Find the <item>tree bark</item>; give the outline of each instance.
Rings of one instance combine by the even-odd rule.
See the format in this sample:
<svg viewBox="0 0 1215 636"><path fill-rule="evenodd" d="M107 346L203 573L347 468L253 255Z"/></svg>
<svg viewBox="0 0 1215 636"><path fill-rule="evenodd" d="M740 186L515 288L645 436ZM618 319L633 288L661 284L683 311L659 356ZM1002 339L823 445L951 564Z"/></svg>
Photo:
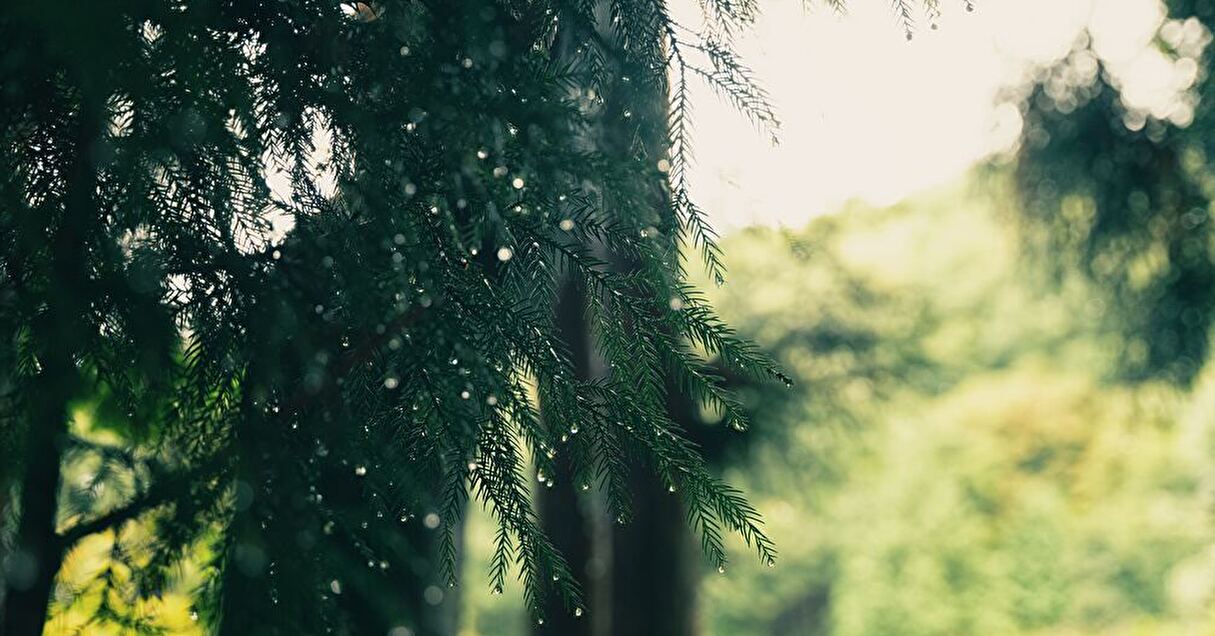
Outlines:
<svg viewBox="0 0 1215 636"><path fill-rule="evenodd" d="M63 215L51 243L50 293L46 311L34 324L33 335L39 348L41 371L34 380L27 413L28 426L16 545L6 564L4 609L0 632L4 636L39 636L42 632L56 575L62 562L65 545L55 530L61 473L62 441L67 431L69 404L79 385L79 374L74 361L84 336L75 321L88 308L80 301L87 296L87 236L94 217L94 192L96 177L92 152L100 133L105 104L87 89L82 94L75 134L70 149L74 156L66 173L67 185Z"/></svg>
<svg viewBox="0 0 1215 636"><path fill-rule="evenodd" d="M588 498L582 497L573 481L568 460L564 455L555 459L558 477L553 487L539 489L537 498L542 524L554 545L567 560L575 577L581 582L594 617L596 601L603 588L602 568L592 568L594 520L590 512ZM589 329L584 316L587 301L584 289L570 276L563 282L555 311L558 334L570 349L576 377L581 380L589 379L594 374ZM545 623L535 625L534 632L537 636L591 636L595 622L593 618L573 616L555 595L550 595L544 606Z"/></svg>
<svg viewBox="0 0 1215 636"><path fill-rule="evenodd" d="M692 636L698 632L695 611L696 591L699 580L700 555L685 517L683 504L653 473L638 470L632 478L635 513L629 525L612 525L612 634L618 636ZM673 386L668 386L668 414L696 442L696 403Z"/></svg>

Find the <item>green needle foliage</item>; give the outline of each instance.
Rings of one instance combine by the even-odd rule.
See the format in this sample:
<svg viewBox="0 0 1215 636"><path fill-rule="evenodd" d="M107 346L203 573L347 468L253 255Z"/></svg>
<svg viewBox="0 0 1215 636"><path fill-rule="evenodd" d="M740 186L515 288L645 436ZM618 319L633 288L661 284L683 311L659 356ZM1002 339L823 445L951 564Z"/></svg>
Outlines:
<svg viewBox="0 0 1215 636"><path fill-rule="evenodd" d="M45 2L15 2L0 17L5 50L0 59L0 227L4 483L22 492L8 568L7 633L30 633L41 622L57 561L81 538L142 518L154 524L152 556L133 566L135 598L157 594L175 565L197 541L216 542L213 583L197 600L201 619L225 633L381 633L412 620L400 592L409 578L454 577L456 523L469 495L491 510L501 525L490 579L499 588L517 567L532 612L553 592L573 611L582 606L576 579L541 531L530 500L535 475L550 481L555 453L573 456L577 479L605 487L616 518L628 521L627 472L641 465L676 487L714 565L725 565L724 533L739 533L765 561L776 558L754 508L711 474L665 411L665 379L720 407L740 429L746 423L705 356L719 356L740 372L784 379L775 368L725 326L685 282L678 245L693 244L720 277L713 234L685 191L687 76L701 76L763 124L773 120L763 96L720 35L748 23L755 7L706 2L714 32L676 26L661 3L620 0L604 15L597 3L468 0L371 4L301 0L273 3L105 1L67 12ZM57 493L65 442L106 450L69 427L75 403L104 396L110 428L122 434L128 498L99 508L64 509ZM576 276L589 291L601 355L613 368L600 381L578 381L551 319L558 278ZM414 567L435 527L442 538L440 573ZM96 622L153 629L103 603ZM608 148L585 141L604 128L627 135ZM666 121L667 71L678 69L679 89ZM627 272L607 267L604 253L629 259ZM706 67L684 57L692 47L707 55Z"/></svg>

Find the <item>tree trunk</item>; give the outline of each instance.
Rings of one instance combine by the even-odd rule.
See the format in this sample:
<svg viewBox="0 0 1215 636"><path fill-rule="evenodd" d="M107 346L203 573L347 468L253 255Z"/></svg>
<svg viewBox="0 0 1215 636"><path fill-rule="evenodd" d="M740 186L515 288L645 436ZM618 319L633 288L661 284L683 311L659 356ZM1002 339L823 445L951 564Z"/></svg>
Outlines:
<svg viewBox="0 0 1215 636"><path fill-rule="evenodd" d="M55 578L61 564L65 547L55 529L61 472L61 444L67 428L69 402L77 390L79 374L73 359L83 339L77 320L88 308L82 305L87 286L86 237L95 214L93 199L95 177L92 151L100 133L104 104L86 89L79 107L80 115L72 145L73 158L66 173L67 189L63 214L52 238L50 283L52 290L46 311L34 324L33 333L42 367L29 399L24 473L22 477L17 543L6 561L4 609L0 632L3 636L37 636L42 633Z"/></svg>
<svg viewBox="0 0 1215 636"><path fill-rule="evenodd" d="M632 478L635 513L628 525L613 524L612 541L612 635L617 636L691 636L698 632L695 614L696 590L699 578L700 556L680 502L654 474L639 470ZM694 402L669 386L668 413L675 422L685 428L686 434L695 441L696 420Z"/></svg>
<svg viewBox="0 0 1215 636"><path fill-rule="evenodd" d="M60 476L60 440L65 427L67 394L67 382L61 378L73 370L57 363L45 365L39 396L39 406L31 419L25 455L26 468L24 472L20 500L20 520L15 547L5 562L6 588L2 635L7 636L37 636L42 633L56 574L62 561L63 547L56 534L55 524Z"/></svg>
<svg viewBox="0 0 1215 636"><path fill-rule="evenodd" d="M603 590L603 568L592 568L594 523L589 498L581 496L572 478L568 460L564 455L555 459L558 476L553 487L539 489L537 498L542 524L554 545L566 559L574 576L581 582L594 618L597 595ZM589 328L585 321L586 295L581 285L570 277L562 283L556 309L557 333L570 349L576 377L581 380L589 379L594 373ZM550 595L544 606L545 623L534 626L536 636L591 636L595 622L593 618L573 616L555 595Z"/></svg>

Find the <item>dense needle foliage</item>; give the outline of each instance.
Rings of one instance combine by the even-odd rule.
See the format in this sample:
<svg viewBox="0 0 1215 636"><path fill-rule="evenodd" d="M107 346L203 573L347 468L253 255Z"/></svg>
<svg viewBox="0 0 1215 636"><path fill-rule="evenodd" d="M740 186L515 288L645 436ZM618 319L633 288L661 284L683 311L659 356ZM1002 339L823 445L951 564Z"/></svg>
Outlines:
<svg viewBox="0 0 1215 636"><path fill-rule="evenodd" d="M626 472L641 463L677 489L712 561L724 563L723 532L738 531L766 561L775 557L754 510L733 490L710 475L663 410L665 377L722 409L735 427L745 424L703 357L713 354L754 375L780 375L726 328L684 282L677 244L696 243L710 268L719 268L710 232L683 189L685 103L666 120L667 71L675 64L684 101L686 76L695 72L767 123L771 113L718 34L749 19L753 6L711 5L713 30L702 35L673 24L660 3L616 2L604 16L594 4L467 1L338 5L330 2L99 2L66 14L40 2L16 2L3 13L3 198L4 446L6 483L21 487L21 525L9 563L10 609L79 538L146 514L156 521L154 557L137 567L136 594L154 594L183 548L222 527L214 591L200 598L201 613L230 633L364 631L408 619L392 591L411 561L410 525L442 526L442 570L454 576L454 524L469 490L502 523L490 583L500 588L517 562L532 609L553 590L574 610L581 604L575 579L539 529L530 502L530 460L544 483L558 477L602 486L622 523L629 517ZM111 510L55 510L61 450L91 441L68 433L73 402L98 395L106 403L111 422L137 449L99 448L111 470L128 474L129 499ZM575 276L588 291L600 353L613 367L602 381L577 381L552 326L551 305L560 276ZM550 463L555 452L575 457L576 474L555 476ZM675 129L676 153L642 139L665 139ZM616 136L611 147L587 141L606 129ZM624 271L606 267L603 253L629 261Z"/></svg>

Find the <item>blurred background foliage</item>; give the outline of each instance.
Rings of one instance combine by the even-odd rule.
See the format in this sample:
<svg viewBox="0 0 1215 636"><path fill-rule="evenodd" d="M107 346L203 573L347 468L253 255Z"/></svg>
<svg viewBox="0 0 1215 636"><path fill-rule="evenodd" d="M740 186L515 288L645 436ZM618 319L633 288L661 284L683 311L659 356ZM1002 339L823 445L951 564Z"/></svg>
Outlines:
<svg viewBox="0 0 1215 636"><path fill-rule="evenodd" d="M793 443L756 448L757 460L732 474L755 492L785 552L778 574L740 562L736 574L706 579L702 616L708 633L873 635L990 634L1215 634L1215 525L1211 520L1212 372L1201 372L1190 390L1163 379L1131 383L1117 380L1124 332L1100 318L1107 313L1108 291L1077 277L1056 282L1026 263L1005 172L979 171L965 184L914 198L889 209L855 208L810 225L805 234L834 237L802 256L772 231L748 231L728 242L733 284L717 292L724 314L766 345L791 322L819 325L828 313L857 313L877 336L878 345L843 346L827 359L841 366L840 383L825 379L811 339L788 344L779 351L812 395L788 423ZM814 272L840 268L851 273L876 300L867 305L837 285L806 286ZM789 467L838 463L835 480ZM833 435L836 409L851 413L857 425ZM783 267L753 267L756 260L786 260Z"/></svg>
<svg viewBox="0 0 1215 636"><path fill-rule="evenodd" d="M1129 382L1120 375L1126 333L1107 320L1109 292L1075 272L1060 279L1028 262L1009 170L997 167L976 171L964 182L879 209L857 204L796 231L754 228L729 236L724 243L731 279L725 287L704 286L727 320L777 355L799 381L793 391L743 387L745 401L758 413L756 428L725 463L727 475L752 495L782 549L782 560L773 570L752 561L740 544L728 574L703 573L698 628L705 634L843 636L982 634L1215 634L1215 467L1215 366L1205 366L1188 387L1164 378ZM526 634L517 599L477 590L466 594L464 634ZM477 581L489 554L489 525L472 523L465 580Z"/></svg>

